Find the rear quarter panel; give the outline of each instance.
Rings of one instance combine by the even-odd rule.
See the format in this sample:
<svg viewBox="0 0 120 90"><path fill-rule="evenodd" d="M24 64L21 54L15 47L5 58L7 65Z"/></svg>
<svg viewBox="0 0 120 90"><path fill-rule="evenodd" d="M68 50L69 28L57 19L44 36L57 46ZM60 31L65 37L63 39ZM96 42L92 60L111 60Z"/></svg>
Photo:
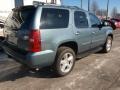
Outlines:
<svg viewBox="0 0 120 90"><path fill-rule="evenodd" d="M72 10L67 9L69 10L69 23L67 28L52 29L41 29L40 31L41 33L42 47L43 50L53 50L56 54L57 50L57 49L59 46L60 45L63 43L71 41L75 41L76 43L75 38L75 36L73 31L73 27L72 23L73 25L72 21L73 23L72 18L72 12L71 14Z"/></svg>
<svg viewBox="0 0 120 90"><path fill-rule="evenodd" d="M106 27L105 26L106 32L106 36L110 35L108 34L113 34L113 30L112 27L108 27L110 26Z"/></svg>

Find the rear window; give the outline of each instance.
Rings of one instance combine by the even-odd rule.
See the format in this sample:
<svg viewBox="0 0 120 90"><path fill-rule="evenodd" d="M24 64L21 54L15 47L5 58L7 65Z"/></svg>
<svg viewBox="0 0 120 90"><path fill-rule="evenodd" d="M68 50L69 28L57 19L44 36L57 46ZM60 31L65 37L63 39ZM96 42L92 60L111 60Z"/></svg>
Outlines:
<svg viewBox="0 0 120 90"><path fill-rule="evenodd" d="M34 16L35 12L35 8L33 7L23 7L25 8L15 9L13 10L8 17L5 23L5 27L6 26L17 29L21 27L21 25L25 27L29 25Z"/></svg>
<svg viewBox="0 0 120 90"><path fill-rule="evenodd" d="M69 11L67 10L61 9L47 8L43 8L40 22L41 23L40 28L43 29L50 29L63 28L67 28L68 27L69 19Z"/></svg>

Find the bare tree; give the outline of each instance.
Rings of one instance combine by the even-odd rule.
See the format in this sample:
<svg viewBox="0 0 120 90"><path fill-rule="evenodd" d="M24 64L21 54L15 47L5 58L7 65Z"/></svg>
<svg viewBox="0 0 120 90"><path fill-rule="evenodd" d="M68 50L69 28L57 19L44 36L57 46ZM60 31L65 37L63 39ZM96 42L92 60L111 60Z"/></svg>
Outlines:
<svg viewBox="0 0 120 90"><path fill-rule="evenodd" d="M119 19L120 19L120 13L117 13L116 18Z"/></svg>
<svg viewBox="0 0 120 90"><path fill-rule="evenodd" d="M107 16L107 10L103 9L100 9L96 11L96 15L101 16Z"/></svg>
<svg viewBox="0 0 120 90"><path fill-rule="evenodd" d="M118 12L116 7L115 6L112 10L111 14L112 18L116 18Z"/></svg>
<svg viewBox="0 0 120 90"><path fill-rule="evenodd" d="M95 14L96 14L96 13L99 9L98 2L97 4L96 0L93 0L92 4L91 5L91 12Z"/></svg>

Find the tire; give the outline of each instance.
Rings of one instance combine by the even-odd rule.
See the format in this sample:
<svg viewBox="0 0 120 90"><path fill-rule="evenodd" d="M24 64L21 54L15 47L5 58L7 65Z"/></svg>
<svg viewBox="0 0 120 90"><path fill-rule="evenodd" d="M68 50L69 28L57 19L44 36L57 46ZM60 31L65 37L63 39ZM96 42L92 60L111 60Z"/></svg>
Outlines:
<svg viewBox="0 0 120 90"><path fill-rule="evenodd" d="M56 59L56 60L53 66L55 67L53 67L58 77L59 76L61 76L59 77L64 76L70 73L72 70L74 66L76 57L75 53L71 48L67 47L60 47L57 52ZM67 60L70 59L69 61Z"/></svg>
<svg viewBox="0 0 120 90"><path fill-rule="evenodd" d="M103 51L102 49L103 53L109 53L111 51L112 45L112 40L113 40L111 36L108 36L105 44L103 47Z"/></svg>

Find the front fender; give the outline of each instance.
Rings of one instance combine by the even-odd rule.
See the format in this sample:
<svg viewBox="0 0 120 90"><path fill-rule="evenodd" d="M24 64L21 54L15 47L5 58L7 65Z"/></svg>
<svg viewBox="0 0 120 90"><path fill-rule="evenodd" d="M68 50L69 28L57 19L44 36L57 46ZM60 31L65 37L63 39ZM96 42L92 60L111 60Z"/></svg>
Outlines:
<svg viewBox="0 0 120 90"><path fill-rule="evenodd" d="M112 28L108 28L108 30L106 32L106 38L110 35L114 36L113 35L113 29Z"/></svg>

